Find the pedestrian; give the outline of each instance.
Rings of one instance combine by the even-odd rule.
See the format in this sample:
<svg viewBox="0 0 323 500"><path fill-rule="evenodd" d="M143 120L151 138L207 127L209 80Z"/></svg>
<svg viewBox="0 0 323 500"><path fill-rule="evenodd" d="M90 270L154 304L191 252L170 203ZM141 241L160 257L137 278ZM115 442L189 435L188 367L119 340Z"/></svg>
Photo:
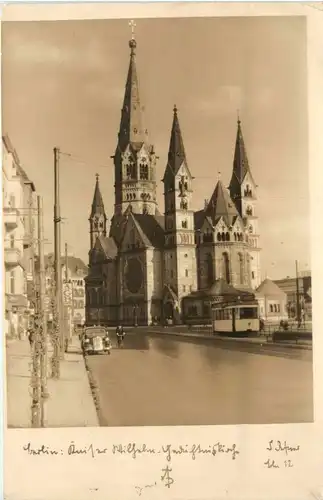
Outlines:
<svg viewBox="0 0 323 500"><path fill-rule="evenodd" d="M29 328L27 332L28 332L28 338L30 345L31 348L33 348L33 345L35 338L33 329Z"/></svg>

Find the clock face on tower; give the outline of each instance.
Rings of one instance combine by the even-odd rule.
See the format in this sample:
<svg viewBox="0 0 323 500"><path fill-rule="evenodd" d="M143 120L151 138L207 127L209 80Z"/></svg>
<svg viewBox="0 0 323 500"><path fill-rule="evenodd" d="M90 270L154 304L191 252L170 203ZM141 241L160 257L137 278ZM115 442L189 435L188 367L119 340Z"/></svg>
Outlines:
<svg viewBox="0 0 323 500"><path fill-rule="evenodd" d="M143 273L142 266L140 262L137 258L131 258L126 262L125 277L125 283L128 290L132 293L138 293L138 292L142 286L143 282Z"/></svg>

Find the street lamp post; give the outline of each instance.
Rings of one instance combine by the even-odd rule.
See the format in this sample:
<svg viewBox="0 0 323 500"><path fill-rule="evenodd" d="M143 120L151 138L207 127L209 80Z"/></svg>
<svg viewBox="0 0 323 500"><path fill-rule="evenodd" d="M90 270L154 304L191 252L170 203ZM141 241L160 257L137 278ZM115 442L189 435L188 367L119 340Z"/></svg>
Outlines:
<svg viewBox="0 0 323 500"><path fill-rule="evenodd" d="M298 262L296 259L295 263L296 271L296 310L297 322L300 327L301 320L300 303L299 285L298 268Z"/></svg>
<svg viewBox="0 0 323 500"><path fill-rule="evenodd" d="M138 325L138 306L136 303L133 308L134 322L134 326L137 327Z"/></svg>

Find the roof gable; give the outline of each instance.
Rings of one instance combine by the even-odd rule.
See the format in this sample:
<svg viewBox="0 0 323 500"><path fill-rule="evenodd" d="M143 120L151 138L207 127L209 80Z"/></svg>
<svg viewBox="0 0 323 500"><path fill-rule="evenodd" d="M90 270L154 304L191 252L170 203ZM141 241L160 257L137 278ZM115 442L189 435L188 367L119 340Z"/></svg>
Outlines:
<svg viewBox="0 0 323 500"><path fill-rule="evenodd" d="M218 218L222 217L225 222L228 226L232 225L237 216L239 216L237 209L235 205L231 199L229 194L223 183L219 180L215 188L211 198L205 210L206 214L212 218L213 222Z"/></svg>
<svg viewBox="0 0 323 500"><path fill-rule="evenodd" d="M150 245L156 248L163 248L164 244L164 217L160 216L156 216L148 214L133 214L134 218L141 229L143 233L148 240Z"/></svg>
<svg viewBox="0 0 323 500"><path fill-rule="evenodd" d="M286 293L275 283L268 278L266 278L260 285L257 289L256 291L257 295L284 296L286 296Z"/></svg>
<svg viewBox="0 0 323 500"><path fill-rule="evenodd" d="M135 218L133 213L129 210L127 217L127 221L125 227L124 235L121 244L121 251L127 251L133 249L146 248L152 245L150 242Z"/></svg>

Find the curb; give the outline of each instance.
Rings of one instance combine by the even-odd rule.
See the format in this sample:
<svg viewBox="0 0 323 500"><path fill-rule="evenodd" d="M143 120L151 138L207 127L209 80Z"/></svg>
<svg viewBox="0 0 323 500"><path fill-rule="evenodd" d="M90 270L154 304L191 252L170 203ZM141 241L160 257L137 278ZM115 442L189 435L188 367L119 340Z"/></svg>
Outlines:
<svg viewBox="0 0 323 500"><path fill-rule="evenodd" d="M100 426L100 420L101 406L99 393L98 386L95 380L91 370L89 367L87 357L83 355L83 359L84 361L85 367L88 377L88 379L92 396L97 415L98 421L98 426Z"/></svg>
<svg viewBox="0 0 323 500"><path fill-rule="evenodd" d="M160 335L186 338L187 339L199 339L208 340L216 342L226 342L234 344L240 344L245 345L252 346L258 345L262 347L269 347L275 346L284 347L292 349L297 349L312 350L312 346L297 344L277 343L267 342L264 338L264 342L253 342L249 340L244 340L242 341L237 338L233 338L217 337L211 335L197 334L188 334L176 332L160 332L156 331L153 333Z"/></svg>

